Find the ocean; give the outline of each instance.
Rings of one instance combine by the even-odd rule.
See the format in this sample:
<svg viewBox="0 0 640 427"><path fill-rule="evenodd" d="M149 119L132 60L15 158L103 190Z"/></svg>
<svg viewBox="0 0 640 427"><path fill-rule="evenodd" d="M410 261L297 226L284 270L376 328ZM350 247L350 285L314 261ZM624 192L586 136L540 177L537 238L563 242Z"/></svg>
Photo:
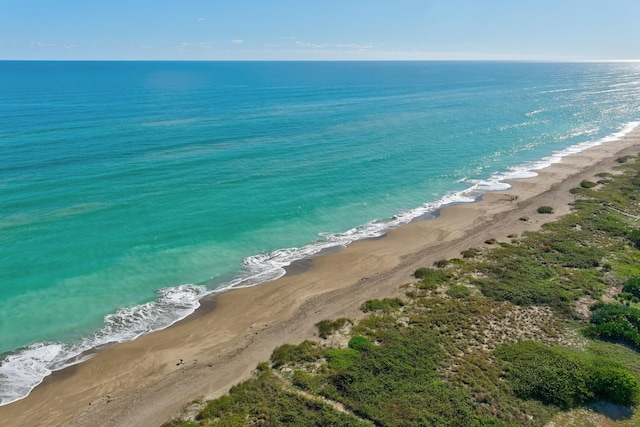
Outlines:
<svg viewBox="0 0 640 427"><path fill-rule="evenodd" d="M112 343L127 341L169 325L195 311L202 296L234 287L250 286L280 277L289 263L359 239L383 235L385 231L434 212L445 204L475 201L483 192L507 188L506 179L526 177L569 154L622 136L640 124L640 63L432 62L0 62L0 405L25 397L50 372L82 361L89 350Z"/></svg>

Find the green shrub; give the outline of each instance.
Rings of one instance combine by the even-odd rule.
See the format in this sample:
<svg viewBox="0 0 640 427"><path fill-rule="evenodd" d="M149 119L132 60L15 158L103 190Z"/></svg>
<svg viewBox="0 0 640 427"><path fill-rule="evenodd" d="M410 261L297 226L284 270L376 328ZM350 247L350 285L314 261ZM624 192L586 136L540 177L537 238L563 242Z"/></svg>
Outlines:
<svg viewBox="0 0 640 427"><path fill-rule="evenodd" d="M587 189L595 187L597 184L591 181L586 180L582 180L584 181L581 181L580 186Z"/></svg>
<svg viewBox="0 0 640 427"><path fill-rule="evenodd" d="M321 386L321 382L322 376L313 374L301 369L295 369L291 378L292 384L297 387L311 392L317 393Z"/></svg>
<svg viewBox="0 0 640 427"><path fill-rule="evenodd" d="M633 276L625 281L623 285L622 292L628 293L636 297L636 298L640 298L640 276Z"/></svg>
<svg viewBox="0 0 640 427"><path fill-rule="evenodd" d="M426 267L422 267L417 269L416 269L413 274L415 278L422 279L422 278L431 274L432 269Z"/></svg>
<svg viewBox="0 0 640 427"><path fill-rule="evenodd" d="M595 175L597 176L604 179L610 179L614 177L614 175L608 172L602 172Z"/></svg>
<svg viewBox="0 0 640 427"><path fill-rule="evenodd" d="M271 360L275 368L291 363L313 362L322 357L322 350L318 348L317 343L307 340L298 345L286 344L276 348L272 353Z"/></svg>
<svg viewBox="0 0 640 427"><path fill-rule="evenodd" d="M635 248L640 249L640 229L636 229L629 231L627 235L629 240L632 242Z"/></svg>
<svg viewBox="0 0 640 427"><path fill-rule="evenodd" d="M554 211L553 207L545 205L538 207L537 212L541 214L552 214Z"/></svg>
<svg viewBox="0 0 640 427"><path fill-rule="evenodd" d="M198 427L201 425L193 421L180 419L175 419L165 423L160 427Z"/></svg>
<svg viewBox="0 0 640 427"><path fill-rule="evenodd" d="M519 397L525 399L535 399L565 408L575 407L594 400L601 399L624 405L632 404L636 402L640 392L640 384L637 378L626 368L599 357L576 353L562 348L550 347L541 343L530 341L523 341L498 347L495 351L496 356L510 363L505 374L514 393Z"/></svg>
<svg viewBox="0 0 640 427"><path fill-rule="evenodd" d="M377 299L369 300L362 304L360 308L363 312L381 311L385 313L389 313L397 310L401 307L404 306L404 302L398 298L386 298L382 299Z"/></svg>
<svg viewBox="0 0 640 427"><path fill-rule="evenodd" d="M592 307L591 324L585 331L588 336L604 339L617 340L622 340L632 345L637 349L640 349L640 310L635 308L623 305L611 303L597 303Z"/></svg>
<svg viewBox="0 0 640 427"><path fill-rule="evenodd" d="M596 398L610 401L617 404L624 405L631 405L637 402L640 395L640 385L636 376L627 369L614 363L609 360L601 358L597 358L592 364L592 377L593 379L592 388L595 394Z"/></svg>
<svg viewBox="0 0 640 427"><path fill-rule="evenodd" d="M450 277L449 273L445 271L440 269L426 268L418 268L414 273L415 277L422 280L416 286L417 288L425 290L433 290L437 289L438 285L446 281Z"/></svg>
<svg viewBox="0 0 640 427"><path fill-rule="evenodd" d="M435 267L442 268L446 267L449 263L450 262L446 259L442 259L434 262L433 264Z"/></svg>
<svg viewBox="0 0 640 427"><path fill-rule="evenodd" d="M632 156L631 156L628 155L617 158L616 160L618 163L623 164L627 162L629 160L633 158Z"/></svg>
<svg viewBox="0 0 640 427"><path fill-rule="evenodd" d="M574 359L557 350L540 343L531 341L525 341L498 347L495 352L496 356L511 363L506 373L506 377L515 394L522 399L533 399L567 408L574 407L582 404L594 398L594 393L589 389L588 380L588 373L584 366Z"/></svg>
<svg viewBox="0 0 640 427"><path fill-rule="evenodd" d="M471 295L471 291L468 287L461 285L452 285L447 289L446 294L452 298L460 299L465 298Z"/></svg>
<svg viewBox="0 0 640 427"><path fill-rule="evenodd" d="M318 333L321 338L325 339L336 331L342 329L346 324L350 324L354 323L349 319L345 318L341 318L333 320L323 320L314 325L318 328Z"/></svg>
<svg viewBox="0 0 640 427"><path fill-rule="evenodd" d="M461 252L462 257L465 259L469 258L473 258L477 256L480 252L478 249L474 248L470 248Z"/></svg>
<svg viewBox="0 0 640 427"><path fill-rule="evenodd" d="M348 344L348 347L361 352L366 352L372 349L373 345L370 340L362 336L356 335L351 338Z"/></svg>
<svg viewBox="0 0 640 427"><path fill-rule="evenodd" d="M330 368L334 370L345 370L354 365L360 356L360 351L350 348L343 348L341 349L329 349L325 351L325 357Z"/></svg>

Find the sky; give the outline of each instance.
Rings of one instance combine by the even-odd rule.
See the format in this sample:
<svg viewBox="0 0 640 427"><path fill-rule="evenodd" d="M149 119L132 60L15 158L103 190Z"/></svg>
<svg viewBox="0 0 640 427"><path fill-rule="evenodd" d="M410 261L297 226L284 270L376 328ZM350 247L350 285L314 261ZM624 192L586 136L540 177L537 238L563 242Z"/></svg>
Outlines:
<svg viewBox="0 0 640 427"><path fill-rule="evenodd" d="M0 0L0 60L450 60L541 60L564 61L600 60L640 60L640 0L313 0Z"/></svg>

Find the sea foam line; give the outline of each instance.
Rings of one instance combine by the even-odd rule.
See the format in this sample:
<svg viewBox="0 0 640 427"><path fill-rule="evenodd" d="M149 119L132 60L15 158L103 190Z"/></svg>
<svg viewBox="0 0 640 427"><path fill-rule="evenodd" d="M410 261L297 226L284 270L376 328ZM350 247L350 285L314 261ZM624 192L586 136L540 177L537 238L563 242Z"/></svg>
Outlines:
<svg viewBox="0 0 640 427"><path fill-rule="evenodd" d="M163 329L193 313L200 306L199 299L212 292L203 286L193 285L182 285L163 289L156 291L159 295L156 300L140 305L120 308L115 313L105 316L103 327L92 335L72 344L49 342L36 343L11 353L0 362L0 406L5 405L24 398L52 372L86 361L94 355L96 349L112 344L131 341L150 332Z"/></svg>
<svg viewBox="0 0 640 427"><path fill-rule="evenodd" d="M105 316L103 327L93 335L73 344L53 343L37 343L9 354L0 363L0 407L25 397L52 372L87 360L95 354L94 350L110 344L130 341L148 333L166 328L193 313L200 305L199 300L207 295L235 288L248 287L280 278L286 274L285 268L295 261L316 256L324 250L337 247L345 247L355 241L384 235L388 231L408 223L415 219L435 212L447 205L473 202L479 199L483 193L510 189L509 180L535 177L537 171L560 162L566 157L605 143L621 139L640 125L640 120L625 124L619 131L600 139L582 142L556 152L538 161L530 162L495 173L485 180L463 180L471 185L462 191L449 193L437 201L426 203L414 209L403 211L386 220L375 220L342 233L320 233L318 240L300 248L281 249L248 257L242 262L246 273L212 290L200 285L183 285L158 290L158 299L145 304L122 308L115 313Z"/></svg>

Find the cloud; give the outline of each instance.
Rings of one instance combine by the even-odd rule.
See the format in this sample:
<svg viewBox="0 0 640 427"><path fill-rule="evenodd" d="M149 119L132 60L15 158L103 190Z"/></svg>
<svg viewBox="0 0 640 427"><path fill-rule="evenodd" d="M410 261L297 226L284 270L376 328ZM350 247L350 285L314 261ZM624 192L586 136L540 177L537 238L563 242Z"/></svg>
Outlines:
<svg viewBox="0 0 640 427"><path fill-rule="evenodd" d="M68 44L63 47L66 49L73 49L77 47L77 45L73 44Z"/></svg>
<svg viewBox="0 0 640 427"><path fill-rule="evenodd" d="M57 44L53 44L41 42L35 42L31 41L30 44L31 47L42 48L46 48L57 47Z"/></svg>
<svg viewBox="0 0 640 427"><path fill-rule="evenodd" d="M313 43L299 42L294 43L299 47L309 48L318 49L329 47L332 45L328 44L319 44Z"/></svg>
<svg viewBox="0 0 640 427"><path fill-rule="evenodd" d="M150 49L153 47L147 44L140 44L139 47L145 49Z"/></svg>
<svg viewBox="0 0 640 427"><path fill-rule="evenodd" d="M203 42L199 43L199 46L207 49L211 49L215 47L215 43L213 42Z"/></svg>
<svg viewBox="0 0 640 427"><path fill-rule="evenodd" d="M240 39L235 39L230 41L232 42L230 43L237 44L243 44L244 42L244 40Z"/></svg>
<svg viewBox="0 0 640 427"><path fill-rule="evenodd" d="M200 18L202 17L198 18L197 17L196 21L201 22L203 22L207 20L204 18Z"/></svg>
<svg viewBox="0 0 640 427"><path fill-rule="evenodd" d="M366 45L354 43L348 43L344 44L337 44L336 47L339 48L358 49L372 49L374 45L368 44Z"/></svg>

